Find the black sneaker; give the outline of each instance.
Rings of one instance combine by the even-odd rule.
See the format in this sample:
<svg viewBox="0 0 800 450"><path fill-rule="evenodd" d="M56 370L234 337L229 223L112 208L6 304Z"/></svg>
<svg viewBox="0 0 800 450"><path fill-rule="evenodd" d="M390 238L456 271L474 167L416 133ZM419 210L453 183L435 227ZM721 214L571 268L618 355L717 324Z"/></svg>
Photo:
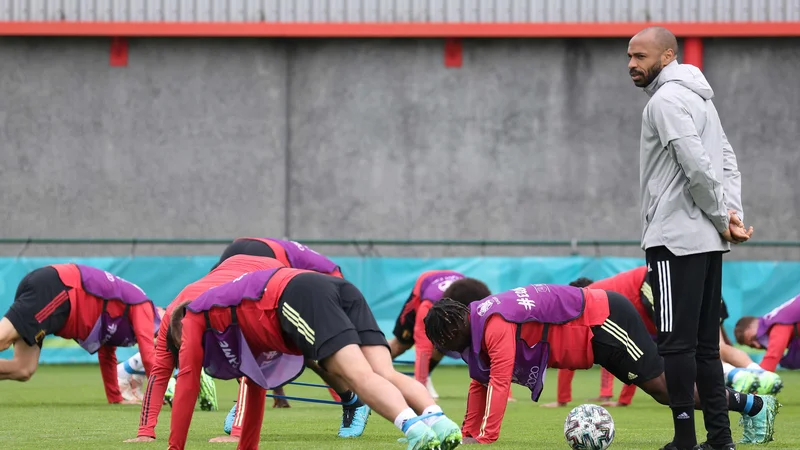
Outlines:
<svg viewBox="0 0 800 450"><path fill-rule="evenodd" d="M693 450L697 449L697 447L691 448L693 449L685 448L685 449L678 447L672 442L670 442L660 449L661 450Z"/></svg>
<svg viewBox="0 0 800 450"><path fill-rule="evenodd" d="M713 446L707 442L703 442L692 449L695 450L735 450L736 448L735 444L733 443L726 444L718 447Z"/></svg>

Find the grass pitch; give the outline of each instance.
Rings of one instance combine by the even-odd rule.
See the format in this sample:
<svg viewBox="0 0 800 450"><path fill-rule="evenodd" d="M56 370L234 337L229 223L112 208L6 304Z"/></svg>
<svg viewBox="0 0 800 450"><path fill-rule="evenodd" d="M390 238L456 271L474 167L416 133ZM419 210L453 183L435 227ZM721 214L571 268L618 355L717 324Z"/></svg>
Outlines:
<svg viewBox="0 0 800 450"><path fill-rule="evenodd" d="M158 440L153 443L123 444L124 439L136 436L140 408L136 405L106 405L99 368L91 365L41 366L29 383L0 382L0 408L3 420L0 426L0 449L72 449L79 450L140 448L144 450L166 448L170 414L169 405L163 407L157 430ZM401 434L392 424L373 413L364 436L346 440L335 437L341 416L339 407L292 401L292 409L267 409L262 430L260 449L404 449L397 441ZM527 390L519 386L512 387L517 401L509 404L499 440L491 447L499 449L567 449L563 434L563 423L568 409L599 393L599 370L577 371L573 386L573 401L568 408L546 409L531 401ZM616 425L616 436L611 449L657 449L671 439L672 429L669 411L638 390L632 406L610 409ZM800 373L781 371L786 386L778 398L783 405L777 418L775 441L765 446L741 446L739 448L800 449ZM187 449L235 449L235 444L208 444L208 439L222 434L223 421L236 396L236 381L217 381L220 411L210 412L196 410L187 445ZM462 366L439 366L433 374L434 384L441 397L439 401L446 413L458 423L463 419L468 381L466 369ZM325 389L289 385L287 395L329 399ZM539 403L554 402L557 376L555 370L549 370L546 386ZM741 437L738 413L731 413L731 421L735 440ZM308 370L299 380L314 383L321 381ZM697 430L703 430L702 413L697 413ZM616 382L615 395L619 392L622 383Z"/></svg>

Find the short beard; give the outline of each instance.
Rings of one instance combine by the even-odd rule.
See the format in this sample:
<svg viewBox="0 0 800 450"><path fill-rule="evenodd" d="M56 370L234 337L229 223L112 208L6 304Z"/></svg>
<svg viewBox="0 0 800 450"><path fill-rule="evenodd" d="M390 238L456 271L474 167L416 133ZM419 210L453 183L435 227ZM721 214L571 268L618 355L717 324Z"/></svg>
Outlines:
<svg viewBox="0 0 800 450"><path fill-rule="evenodd" d="M651 85L654 80L658 77L663 68L663 66L659 60L658 62L648 69L646 77L644 84L644 87Z"/></svg>

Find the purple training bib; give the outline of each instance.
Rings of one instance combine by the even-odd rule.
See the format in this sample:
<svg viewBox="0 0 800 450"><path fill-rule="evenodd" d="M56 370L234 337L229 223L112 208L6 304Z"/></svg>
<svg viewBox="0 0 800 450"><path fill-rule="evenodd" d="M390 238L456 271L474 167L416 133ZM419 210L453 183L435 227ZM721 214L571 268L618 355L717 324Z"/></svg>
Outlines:
<svg viewBox="0 0 800 450"><path fill-rule="evenodd" d="M268 269L244 274L235 280L210 289L186 306L190 311L205 314L207 328L203 336L204 355L203 366L207 373L212 377L225 380L243 377L248 378L264 389L272 389L283 385L299 376L304 369L304 357L300 355L290 355L277 352L262 353L258 355L253 354L240 328L236 314L236 308L245 300L257 301L261 299L271 278L278 269ZM223 332L212 329L208 312L214 307L227 307L231 309L232 322Z"/></svg>
<svg viewBox="0 0 800 450"><path fill-rule="evenodd" d="M465 278L465 275L455 272L439 272L432 275L423 280L420 286L420 299L424 301L430 301L434 303L438 302L442 297L447 288L455 281Z"/></svg>
<svg viewBox="0 0 800 450"><path fill-rule="evenodd" d="M238 306L244 300L250 300L255 301L260 300L263 296L267 285L272 276L281 268L273 268L246 273L231 281L211 288L199 296L187 305L187 309L196 313L207 311L214 307L229 307Z"/></svg>
<svg viewBox="0 0 800 450"><path fill-rule="evenodd" d="M203 366L209 376L215 378L225 380L247 377L261 387L265 389L273 389L281 386L295 379L301 375L305 366L303 355L289 355L276 352L262 353L255 357L251 351L238 324L232 323L221 333L209 327L204 333L203 339L204 351Z"/></svg>
<svg viewBox="0 0 800 450"><path fill-rule="evenodd" d="M767 348L769 343L769 332L772 326L777 324L790 325L795 325L795 331L797 331L797 324L800 323L800 294L792 299L787 301L770 312L758 319L758 328L756 336L762 347ZM788 346L788 351L780 361L781 366L788 369L800 369L800 337L793 336Z"/></svg>
<svg viewBox="0 0 800 450"><path fill-rule="evenodd" d="M535 284L513 289L470 304L471 346L462 356L468 365L470 377L483 384L488 384L490 379L490 369L484 361L484 355L481 349L486 321L494 314L500 314L506 321L518 324L514 367L512 382L528 387L531 391L531 400L537 401L542 391L549 357L549 344L547 340L547 332L550 324L563 324L580 317L583 313L585 302L582 289L569 286ZM521 337L521 325L527 322L538 322L544 324L541 341L529 347Z"/></svg>
<svg viewBox="0 0 800 450"><path fill-rule="evenodd" d="M131 305L137 305L148 301L153 308L154 320L154 332L160 327L160 319L155 307L142 289L134 284L108 272L88 266L76 264L81 276L82 287L85 292L103 300L103 309L92 330L85 340L76 339L80 346L92 354L96 353L101 346L129 347L136 344L136 336L129 318L128 313ZM123 313L120 317L111 317L106 309L109 300L117 300L127 304Z"/></svg>
<svg viewBox="0 0 800 450"><path fill-rule="evenodd" d="M333 261L306 246L294 241L289 241L270 238L270 240L279 244L286 252L287 258L293 268L308 270L326 274L333 273L338 267Z"/></svg>

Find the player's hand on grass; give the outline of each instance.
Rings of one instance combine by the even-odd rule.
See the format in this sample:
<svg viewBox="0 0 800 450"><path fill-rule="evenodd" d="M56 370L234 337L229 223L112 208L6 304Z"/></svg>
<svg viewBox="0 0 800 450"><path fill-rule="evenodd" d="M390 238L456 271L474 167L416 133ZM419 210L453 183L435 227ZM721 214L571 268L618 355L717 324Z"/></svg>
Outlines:
<svg viewBox="0 0 800 450"><path fill-rule="evenodd" d="M541 404L540 407L549 408L554 408L563 407L567 406L567 403L561 402L550 402L552 403Z"/></svg>
<svg viewBox="0 0 800 450"><path fill-rule="evenodd" d="M479 444L479 442L477 440L477 439L470 437L466 437L462 439L462 445L475 444Z"/></svg>
<svg viewBox="0 0 800 450"><path fill-rule="evenodd" d="M124 441L125 443L146 442L150 442L155 441L155 438L147 436L139 436L133 439L129 439Z"/></svg>
<svg viewBox="0 0 800 450"><path fill-rule="evenodd" d="M210 443L235 443L239 442L239 438L240 437L224 435L226 436L220 436L209 440Z"/></svg>

